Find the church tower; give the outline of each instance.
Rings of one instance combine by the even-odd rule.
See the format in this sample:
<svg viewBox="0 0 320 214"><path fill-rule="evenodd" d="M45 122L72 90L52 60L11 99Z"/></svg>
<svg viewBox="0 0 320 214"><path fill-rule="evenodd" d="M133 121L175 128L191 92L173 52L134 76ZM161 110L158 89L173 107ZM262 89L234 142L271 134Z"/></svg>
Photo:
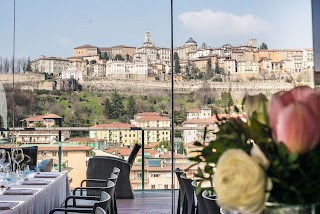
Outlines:
<svg viewBox="0 0 320 214"><path fill-rule="evenodd" d="M145 34L143 46L146 47L154 47L154 43L153 43L151 34L148 29Z"/></svg>

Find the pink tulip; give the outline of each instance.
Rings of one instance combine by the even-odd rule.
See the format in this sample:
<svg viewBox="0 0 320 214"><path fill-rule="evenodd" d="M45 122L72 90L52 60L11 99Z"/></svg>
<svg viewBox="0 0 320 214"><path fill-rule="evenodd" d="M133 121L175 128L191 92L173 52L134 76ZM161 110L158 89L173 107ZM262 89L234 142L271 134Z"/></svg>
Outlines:
<svg viewBox="0 0 320 214"><path fill-rule="evenodd" d="M316 91L307 86L299 86L287 92L280 92L273 95L269 107L269 113L270 123L273 133L273 137L276 142L283 142L287 147L290 152L298 153L302 154L314 148L319 143L320 137L320 95L316 93Z"/></svg>

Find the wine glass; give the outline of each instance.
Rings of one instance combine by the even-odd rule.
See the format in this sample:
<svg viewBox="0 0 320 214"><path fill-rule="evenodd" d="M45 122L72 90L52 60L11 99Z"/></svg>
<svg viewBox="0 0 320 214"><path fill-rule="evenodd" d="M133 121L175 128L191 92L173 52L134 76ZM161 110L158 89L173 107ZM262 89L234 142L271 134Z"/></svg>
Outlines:
<svg viewBox="0 0 320 214"><path fill-rule="evenodd" d="M23 151L22 149L12 149L12 160L16 163L18 172L20 172L20 166L19 164L24 160L24 156Z"/></svg>
<svg viewBox="0 0 320 214"><path fill-rule="evenodd" d="M4 149L0 149L0 167L3 168L4 166L4 164L3 164L6 158L6 154Z"/></svg>
<svg viewBox="0 0 320 214"><path fill-rule="evenodd" d="M5 161L3 163L4 172L6 172L10 171L9 166L10 168L11 162L11 155L9 151L5 151L5 153L4 157Z"/></svg>

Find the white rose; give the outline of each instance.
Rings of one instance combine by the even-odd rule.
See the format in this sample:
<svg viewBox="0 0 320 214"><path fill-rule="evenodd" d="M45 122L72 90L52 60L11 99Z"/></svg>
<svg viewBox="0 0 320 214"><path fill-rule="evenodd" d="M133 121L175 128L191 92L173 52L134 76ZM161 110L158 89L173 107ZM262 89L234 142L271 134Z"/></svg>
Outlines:
<svg viewBox="0 0 320 214"><path fill-rule="evenodd" d="M266 186L267 180L266 175L262 167L244 151L240 149L229 149L219 158L213 180L218 204L228 210L236 210L244 214L259 214L263 211L266 198Z"/></svg>

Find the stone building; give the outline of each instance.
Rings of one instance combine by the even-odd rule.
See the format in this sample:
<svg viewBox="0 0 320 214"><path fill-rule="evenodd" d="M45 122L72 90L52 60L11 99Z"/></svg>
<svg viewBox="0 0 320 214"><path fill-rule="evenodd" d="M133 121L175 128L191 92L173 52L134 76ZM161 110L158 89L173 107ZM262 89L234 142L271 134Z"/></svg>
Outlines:
<svg viewBox="0 0 320 214"><path fill-rule="evenodd" d="M106 64L106 76L110 79L136 79L140 80L147 79L148 77L148 64L145 62L136 62L116 61L108 61Z"/></svg>
<svg viewBox="0 0 320 214"><path fill-rule="evenodd" d="M98 47L90 45L91 44L88 44L74 48L74 56L78 57L95 56L100 55L100 51Z"/></svg>
<svg viewBox="0 0 320 214"><path fill-rule="evenodd" d="M175 53L176 51L178 55L180 60L186 60L191 59L191 58L195 52L196 54L197 48L197 43L191 36L189 39L183 46L175 48L174 51Z"/></svg>
<svg viewBox="0 0 320 214"><path fill-rule="evenodd" d="M61 75L62 70L69 68L70 62L68 59L64 59L59 57L53 57L41 56L40 58L33 61L31 63L32 70L35 72L44 73L50 74L56 77Z"/></svg>
<svg viewBox="0 0 320 214"><path fill-rule="evenodd" d="M137 48L136 52L133 57L134 61L147 62L148 64L155 63L158 61L158 51L152 39L152 38L151 34L149 30L147 30L144 37L144 42L142 47Z"/></svg>

